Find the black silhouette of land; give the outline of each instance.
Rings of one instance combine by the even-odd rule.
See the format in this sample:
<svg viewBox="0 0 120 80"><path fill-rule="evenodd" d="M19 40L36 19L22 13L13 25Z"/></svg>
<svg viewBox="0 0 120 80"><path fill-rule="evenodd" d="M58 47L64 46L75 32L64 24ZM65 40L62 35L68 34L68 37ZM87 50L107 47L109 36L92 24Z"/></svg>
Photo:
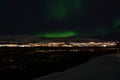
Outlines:
<svg viewBox="0 0 120 80"><path fill-rule="evenodd" d="M113 54L119 51L119 43L117 46L113 47L0 47L0 71L2 80L12 79L17 80L15 79L23 80L27 80L36 79L36 78L44 76L55 72L59 72L64 71L70 68L72 68L79 65L87 62L93 57L99 56L102 55ZM52 50L52 52L50 51L48 50ZM75 51L78 50L80 51ZM72 50L74 51L71 51ZM41 52L42 51L44 52Z"/></svg>

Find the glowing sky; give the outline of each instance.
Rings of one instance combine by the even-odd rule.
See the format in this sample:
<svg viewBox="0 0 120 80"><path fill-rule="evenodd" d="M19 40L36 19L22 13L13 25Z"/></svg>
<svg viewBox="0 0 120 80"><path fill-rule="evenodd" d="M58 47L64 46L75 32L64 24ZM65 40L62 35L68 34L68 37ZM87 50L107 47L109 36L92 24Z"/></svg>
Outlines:
<svg viewBox="0 0 120 80"><path fill-rule="evenodd" d="M113 22L113 26L116 31L120 31L120 18L118 18Z"/></svg>
<svg viewBox="0 0 120 80"><path fill-rule="evenodd" d="M66 31L64 32L55 32L53 33L54 32L49 33L39 34L35 35L39 37L52 38L59 38L66 37L70 37L78 35L78 33L73 31Z"/></svg>
<svg viewBox="0 0 120 80"><path fill-rule="evenodd" d="M25 0L9 1L9 5L8 2L8 0L1 0L0 3L0 11L1 9L0 16L0 25L1 29L0 30L0 34L27 34L34 35L38 33L39 33L39 36L43 37L65 37L77 35L75 34L78 33L80 37L90 37L102 35L106 35L110 34L119 33L120 35L120 15L119 4L118 3L115 3L115 5L111 6L112 2L109 2L105 0L36 0L30 0L29 2ZM117 7L116 4L117 4L118 4Z"/></svg>
<svg viewBox="0 0 120 80"><path fill-rule="evenodd" d="M81 10L81 4L80 0L52 0L49 5L47 2L47 6L45 6L46 11L45 9L45 11L46 15L44 15L51 19L60 20L60 21L63 20L68 17L68 16Z"/></svg>

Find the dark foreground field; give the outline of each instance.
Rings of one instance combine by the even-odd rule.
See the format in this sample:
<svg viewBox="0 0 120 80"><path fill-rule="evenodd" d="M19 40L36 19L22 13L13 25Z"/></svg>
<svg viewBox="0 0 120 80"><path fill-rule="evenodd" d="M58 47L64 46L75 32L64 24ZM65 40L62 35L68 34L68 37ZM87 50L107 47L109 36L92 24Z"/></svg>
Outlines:
<svg viewBox="0 0 120 80"><path fill-rule="evenodd" d="M113 54L109 54L96 57L92 58L87 62L83 64L77 66L73 68L67 69L67 70L62 72L58 72L45 76L34 79L35 80L120 80L120 52Z"/></svg>
<svg viewBox="0 0 120 80"><path fill-rule="evenodd" d="M19 51L14 52L14 50L10 49L11 52L7 51L4 54L4 51L1 51L0 55L1 55L0 67L1 79L4 80L28 80L37 79L38 77L39 80L43 79L48 80L57 80L53 78L61 78L58 76L59 77L54 76L49 79L49 77L43 78L42 77L43 76L58 72L63 72L64 74L64 70L66 73L66 70L71 69L77 66L80 66L81 63L81 66L88 62L91 58L96 57L102 55L114 54L119 50L112 50L107 49L107 51L104 51L104 49L94 49L98 51L85 51L81 49L80 50L82 51L78 52L65 52L67 51L57 52L56 51L54 52L46 53L32 52L31 51L27 53L25 52L22 53ZM79 70L77 71L71 72L71 76L72 78L72 73L73 75L74 73L80 71ZM92 64L97 60L93 60L93 62L91 62ZM104 65L100 63L100 64L98 62L98 65L103 65L104 67ZM82 70L83 67L84 69L84 66L79 69ZM81 73L79 74L84 75L81 71L80 70ZM103 60L105 59L106 62L106 59L104 57ZM99 66L97 67L101 68ZM60 74L58 73L57 73L58 75ZM90 71L89 69L88 72ZM63 78L65 77L64 75ZM39 79L40 76L41 78ZM79 75L78 73L77 75ZM63 80L62 78L61 80ZM74 79L70 79L72 80ZM101 69L102 71L102 68Z"/></svg>

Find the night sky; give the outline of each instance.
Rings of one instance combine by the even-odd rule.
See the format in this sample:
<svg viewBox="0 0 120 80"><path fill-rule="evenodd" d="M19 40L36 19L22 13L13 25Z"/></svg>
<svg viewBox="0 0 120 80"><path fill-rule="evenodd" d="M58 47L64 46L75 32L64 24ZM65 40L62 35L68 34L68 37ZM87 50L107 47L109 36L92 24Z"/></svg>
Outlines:
<svg viewBox="0 0 120 80"><path fill-rule="evenodd" d="M5 0L0 0L0 28L1 26L0 33L1 35L8 34L23 34L36 35L41 37L46 36L44 37L49 37L49 33L52 37L60 36L60 38L63 34L63 37L72 36L88 37L89 35L89 37L101 35L111 35L118 34L114 36L116 36L119 35L120 31L120 12L118 2L110 0L16 0L9 0L11 1Z"/></svg>

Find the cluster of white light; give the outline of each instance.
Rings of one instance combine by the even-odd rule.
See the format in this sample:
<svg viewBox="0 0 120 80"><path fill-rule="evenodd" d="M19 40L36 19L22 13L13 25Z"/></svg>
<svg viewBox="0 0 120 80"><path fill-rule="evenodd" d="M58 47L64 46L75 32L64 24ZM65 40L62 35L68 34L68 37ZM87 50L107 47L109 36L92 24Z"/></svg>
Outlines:
<svg viewBox="0 0 120 80"><path fill-rule="evenodd" d="M117 43L115 42L67 42L69 43L61 42L38 42L40 43L35 43L21 44L0 44L0 47L107 47L116 46Z"/></svg>
<svg viewBox="0 0 120 80"><path fill-rule="evenodd" d="M74 43L69 43L73 46L84 47L107 47L116 46L116 43L114 42L86 42L80 43L76 43L72 42Z"/></svg>
<svg viewBox="0 0 120 80"><path fill-rule="evenodd" d="M0 44L0 47L30 47L30 45L26 45L28 44L25 45L15 44Z"/></svg>

